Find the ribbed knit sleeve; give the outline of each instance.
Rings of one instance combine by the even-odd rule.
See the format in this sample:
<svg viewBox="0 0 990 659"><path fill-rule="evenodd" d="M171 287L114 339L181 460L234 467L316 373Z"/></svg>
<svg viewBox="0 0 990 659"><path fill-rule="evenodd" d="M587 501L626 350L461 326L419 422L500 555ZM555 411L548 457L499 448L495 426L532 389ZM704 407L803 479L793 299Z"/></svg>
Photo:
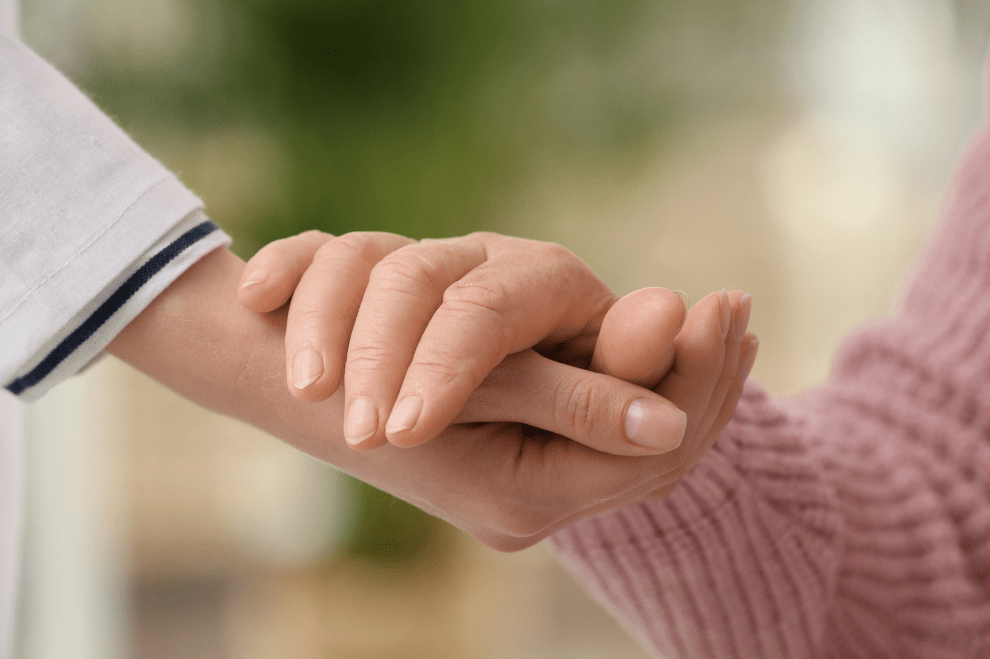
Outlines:
<svg viewBox="0 0 990 659"><path fill-rule="evenodd" d="M990 130L977 137L961 169L943 222L915 271L900 315L858 330L843 343L826 384L793 400L775 400L750 383L733 419L711 451L666 500L637 505L573 525L550 539L565 564L649 649L670 658L754 658L973 659L990 657Z"/></svg>

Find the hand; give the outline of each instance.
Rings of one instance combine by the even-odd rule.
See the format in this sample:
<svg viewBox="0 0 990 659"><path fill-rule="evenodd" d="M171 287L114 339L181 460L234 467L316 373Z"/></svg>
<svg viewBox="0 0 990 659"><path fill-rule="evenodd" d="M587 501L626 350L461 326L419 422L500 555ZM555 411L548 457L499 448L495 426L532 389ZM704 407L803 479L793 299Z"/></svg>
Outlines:
<svg viewBox="0 0 990 659"><path fill-rule="evenodd" d="M387 445L374 453L347 450L339 437L344 402L339 394L320 404L305 403L289 395L283 382L285 313L262 315L248 312L234 299L244 264L222 248L202 259L169 287L110 344L109 350L179 393L204 406L252 423L302 450L451 522L494 548L505 551L526 548L573 521L667 493L721 431L735 407L755 353L748 334L739 342L735 329L746 316L738 294L730 294L730 328L723 335L724 299L715 293L693 307L676 341L672 369L657 387L688 412L687 430L680 448L664 455L641 458L603 454L566 438L590 434L589 426L608 416L610 385L619 380L558 363L529 349L508 357L472 394L460 420L486 422L450 426L437 441L406 450ZM640 305L618 305L616 330L605 324L596 349L601 364L622 366L621 314L638 311Z"/></svg>
<svg viewBox="0 0 990 659"><path fill-rule="evenodd" d="M548 361L530 350L507 358L469 399L468 408L457 419L464 422L503 418L524 424L490 423L472 427L451 426L441 440L404 452L418 466L436 470L428 483L416 482L417 492L390 491L463 529L494 548L507 551L525 548L578 520L642 501L666 497L711 447L731 417L756 356L758 341L745 330L750 308L749 298L738 292L720 292L704 298L690 312L675 342L670 368L655 389L689 412L686 436L679 449L661 456L633 458L599 454L561 436L582 432L582 424L593 423L600 393L590 388L581 409L588 413L574 415L572 407L555 396L545 382L566 379L580 380L571 367ZM596 346L593 364L648 381L659 372L641 368L637 357L664 357L669 354L669 342L653 340L655 327L668 317L654 313L661 308L666 289L648 289L628 295L611 308ZM382 449L391 457L395 449ZM431 489L424 499L422 487ZM356 475L367 480L367 472Z"/></svg>
<svg viewBox="0 0 990 659"><path fill-rule="evenodd" d="M666 343L656 339L655 325L662 320L662 309L658 302L664 290L653 288L633 292L619 300L610 310L601 329L590 368L648 387L658 382L654 390L668 399L682 401L689 420L686 435L695 437L701 429L708 428L706 435L692 444L680 446L683 461L679 471L682 476L692 469L714 443L734 412L741 388L755 363L759 345L758 337L747 331L751 310L751 295L736 291L718 293L723 314L727 297L732 311L731 329L726 332L722 371L712 391L712 400L736 401L730 405L724 403L713 420L705 416L714 413L714 408L700 397L691 393L698 385L697 378L718 373L718 352L709 349L709 344L714 338L703 339L703 329L691 325L692 317L676 339L673 352ZM651 494L653 498L664 498L678 482L674 482ZM724 314L721 319L723 332L730 318ZM739 371L731 372L731 366L737 362Z"/></svg>
<svg viewBox="0 0 990 659"><path fill-rule="evenodd" d="M290 392L301 400L320 401L334 394L343 380L345 396L344 439L361 448L376 448L387 442L407 448L428 441L452 423L472 393L497 364L508 355L532 348L559 361L586 367L603 317L617 298L586 264L561 246L481 232L455 239L414 241L394 234L363 232L336 237L313 230L266 246L249 261L238 293L243 305L257 312L272 312L290 300L286 330L286 365ZM650 455L673 449L683 438L684 414L661 396L621 382L610 382L610 405L588 436L576 439L599 450L626 455ZM673 292L656 299L663 317L661 337L670 348L687 310ZM629 415L641 420L638 434L624 433ZM582 392L573 392L576 405Z"/></svg>

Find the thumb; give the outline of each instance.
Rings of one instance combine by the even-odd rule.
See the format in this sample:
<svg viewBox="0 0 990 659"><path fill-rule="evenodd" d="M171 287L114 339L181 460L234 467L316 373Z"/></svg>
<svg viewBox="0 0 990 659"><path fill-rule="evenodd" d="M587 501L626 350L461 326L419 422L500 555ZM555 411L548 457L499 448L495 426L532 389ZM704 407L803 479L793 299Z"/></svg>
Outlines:
<svg viewBox="0 0 990 659"><path fill-rule="evenodd" d="M657 455L671 451L679 446L684 436L687 419L685 414L672 403L655 393L624 380L560 363L545 357L530 349L507 356L475 390L456 419L455 423L490 422L515 422L537 427L563 436L602 452L631 456Z"/></svg>
<svg viewBox="0 0 990 659"><path fill-rule="evenodd" d="M665 288L652 287L638 290L623 296L610 308L602 323L589 370L610 375L651 389L656 386L672 366L674 357L674 341L684 324L687 314L687 297Z"/></svg>

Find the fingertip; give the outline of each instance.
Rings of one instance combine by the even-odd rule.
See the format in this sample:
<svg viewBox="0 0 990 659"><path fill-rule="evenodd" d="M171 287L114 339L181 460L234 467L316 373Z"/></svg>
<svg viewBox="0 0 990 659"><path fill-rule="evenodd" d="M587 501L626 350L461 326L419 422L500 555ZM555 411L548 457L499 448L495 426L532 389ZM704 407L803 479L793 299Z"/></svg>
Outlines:
<svg viewBox="0 0 990 659"><path fill-rule="evenodd" d="M367 451L376 449L388 444L388 441L380 436L373 436L361 441L353 442L346 442L349 447L355 450L362 451Z"/></svg>
<svg viewBox="0 0 990 659"><path fill-rule="evenodd" d="M721 336L723 340L727 337L732 319L732 314L731 303L725 288L718 292Z"/></svg>
<svg viewBox="0 0 990 659"><path fill-rule="evenodd" d="M241 304L252 311L261 312L269 311L270 309L263 308L263 297L261 294L264 290L264 285L268 278L268 272L260 269L253 269L245 268L237 294Z"/></svg>
<svg viewBox="0 0 990 659"><path fill-rule="evenodd" d="M291 368L287 369L287 383L291 394L297 399L312 402L321 402L335 394L340 385L341 379L339 368L335 369L332 363L328 364L322 351L312 348L304 348L297 353L295 357L287 360L287 364L291 364Z"/></svg>
<svg viewBox="0 0 990 659"><path fill-rule="evenodd" d="M419 433L415 432L421 419L424 403L420 396L414 394L401 397L391 411L385 427L386 437L389 442L398 447L410 447L423 443Z"/></svg>
<svg viewBox="0 0 990 659"><path fill-rule="evenodd" d="M238 298L244 306L253 311L261 313L270 312L280 308L291 298L299 279L298 273L294 273L281 266L262 270L256 270L245 274L243 281L238 290Z"/></svg>
<svg viewBox="0 0 990 659"><path fill-rule="evenodd" d="M322 402L333 396L337 391L339 386L332 382L323 383L317 382L303 388L298 388L290 384L289 387L290 393L297 399L308 402Z"/></svg>
<svg viewBox="0 0 990 659"><path fill-rule="evenodd" d="M656 287L637 290L624 296L613 304L603 320L590 368L645 387L652 387L669 370L674 354L672 347L677 336L686 322L687 314L683 299L677 292L669 289Z"/></svg>
<svg viewBox="0 0 990 659"><path fill-rule="evenodd" d="M638 398L629 404L624 416L623 427L625 438L637 446L659 453L666 453L679 447L685 435L687 424L687 415L673 404L663 399Z"/></svg>
<svg viewBox="0 0 990 659"><path fill-rule="evenodd" d="M344 438L348 445L356 447L376 437L379 433L379 427L380 421L378 408L372 400L363 396L359 396L350 401L346 406L343 430Z"/></svg>
<svg viewBox="0 0 990 659"><path fill-rule="evenodd" d="M740 380L744 382L748 377L755 363L760 343L759 338L751 332L747 332L742 341L743 351L743 356L741 357L739 370L740 374Z"/></svg>

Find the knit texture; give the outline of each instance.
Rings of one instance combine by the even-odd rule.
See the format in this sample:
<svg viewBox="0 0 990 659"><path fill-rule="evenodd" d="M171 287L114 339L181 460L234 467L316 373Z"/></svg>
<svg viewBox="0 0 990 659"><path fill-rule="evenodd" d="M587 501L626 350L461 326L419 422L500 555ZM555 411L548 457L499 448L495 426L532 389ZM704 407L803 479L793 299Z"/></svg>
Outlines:
<svg viewBox="0 0 990 659"><path fill-rule="evenodd" d="M990 653L990 129L975 140L958 174L943 222L915 271L900 314L862 328L843 341L827 383L794 399L776 400L749 382L735 415L713 448L669 497L580 522L556 534L550 541L566 566L642 643L663 658L839 659L986 659Z"/></svg>

